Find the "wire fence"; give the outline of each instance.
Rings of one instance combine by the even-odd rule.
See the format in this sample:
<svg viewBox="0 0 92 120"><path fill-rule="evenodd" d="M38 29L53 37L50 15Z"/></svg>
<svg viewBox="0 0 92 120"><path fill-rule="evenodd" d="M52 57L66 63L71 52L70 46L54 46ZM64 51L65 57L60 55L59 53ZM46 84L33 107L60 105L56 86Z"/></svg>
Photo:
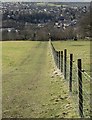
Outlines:
<svg viewBox="0 0 92 120"><path fill-rule="evenodd" d="M76 61L73 60L73 54L68 55L67 53L67 49L64 49L64 51L57 51L53 45L51 41L50 42L52 51L55 63L55 64L59 70L60 70L63 75L65 80L67 80L67 81L69 85L69 90L74 101L75 105L76 108L75 108L78 113L79 111L79 116L82 118L90 118L91 116L91 112L89 111L92 111L90 107L90 97L91 93L90 88L90 82L92 79L85 70L82 69L82 61L83 60L79 59Z"/></svg>

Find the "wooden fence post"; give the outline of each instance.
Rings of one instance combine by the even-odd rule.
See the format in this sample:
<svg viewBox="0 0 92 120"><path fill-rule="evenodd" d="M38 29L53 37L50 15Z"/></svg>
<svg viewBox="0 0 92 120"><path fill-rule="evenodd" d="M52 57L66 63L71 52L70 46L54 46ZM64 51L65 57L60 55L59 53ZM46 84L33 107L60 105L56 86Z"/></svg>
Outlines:
<svg viewBox="0 0 92 120"><path fill-rule="evenodd" d="M61 51L61 72L63 72L63 51Z"/></svg>
<svg viewBox="0 0 92 120"><path fill-rule="evenodd" d="M56 64L58 69L58 50L56 56L56 62L57 60Z"/></svg>
<svg viewBox="0 0 92 120"><path fill-rule="evenodd" d="M60 70L60 50L58 53L58 66Z"/></svg>
<svg viewBox="0 0 92 120"><path fill-rule="evenodd" d="M82 118L83 116L83 96L82 83L82 68L81 59L78 59L78 77L79 91L79 113Z"/></svg>
<svg viewBox="0 0 92 120"><path fill-rule="evenodd" d="M66 75L67 63L67 51L68 50L64 49L64 77L66 80Z"/></svg>
<svg viewBox="0 0 92 120"><path fill-rule="evenodd" d="M70 92L72 92L72 73L73 61L73 54L70 54L70 75L69 88Z"/></svg>

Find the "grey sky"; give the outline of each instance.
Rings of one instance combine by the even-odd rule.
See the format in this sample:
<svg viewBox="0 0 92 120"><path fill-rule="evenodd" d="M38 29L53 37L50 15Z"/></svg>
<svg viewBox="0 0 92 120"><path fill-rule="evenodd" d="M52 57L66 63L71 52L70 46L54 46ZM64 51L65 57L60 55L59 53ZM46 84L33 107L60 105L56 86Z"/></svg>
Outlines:
<svg viewBox="0 0 92 120"><path fill-rule="evenodd" d="M22 2L20 1L29 2L91 2L92 0L0 0L0 1L4 2L2 1L7 2Z"/></svg>

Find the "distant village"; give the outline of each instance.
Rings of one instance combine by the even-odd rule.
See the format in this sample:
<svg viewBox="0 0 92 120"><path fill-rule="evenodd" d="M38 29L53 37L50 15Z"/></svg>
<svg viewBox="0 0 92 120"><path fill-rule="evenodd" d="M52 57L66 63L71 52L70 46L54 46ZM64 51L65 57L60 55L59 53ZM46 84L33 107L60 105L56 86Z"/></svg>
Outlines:
<svg viewBox="0 0 92 120"><path fill-rule="evenodd" d="M15 2L17 3L9 2L4 2L0 4L0 13L2 16L2 26L0 26L0 32L2 32L2 40L48 40L50 34L51 39L53 40L57 39L58 40L62 40L73 39L77 40L78 36L80 38L85 38L83 37L89 38L90 36L89 30L90 28L90 24L88 19L90 12L90 3L86 3L84 4L80 3L72 5L71 5L67 3L44 3L20 2ZM86 28L82 28L82 26L84 27ZM83 22L84 20L84 24ZM81 29L80 28L81 25Z"/></svg>

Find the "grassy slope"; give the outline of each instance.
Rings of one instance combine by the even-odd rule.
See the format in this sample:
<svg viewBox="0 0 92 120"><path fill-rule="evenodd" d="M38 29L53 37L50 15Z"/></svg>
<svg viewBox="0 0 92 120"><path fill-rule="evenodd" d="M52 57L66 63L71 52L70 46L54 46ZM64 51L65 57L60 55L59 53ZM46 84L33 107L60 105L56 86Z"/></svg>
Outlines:
<svg viewBox="0 0 92 120"><path fill-rule="evenodd" d="M77 64L77 59L82 59L83 64L82 62L83 69L85 69L85 70L89 75L90 73L90 41L60 41L56 42L53 42L54 45L57 50L62 50L67 49L68 55L69 58L69 54L72 53L73 54L75 63Z"/></svg>
<svg viewBox="0 0 92 120"><path fill-rule="evenodd" d="M77 116L74 110L74 105L72 101L71 97L69 97L68 89L67 88L68 86L66 82L58 76L56 74L52 79L51 77L53 73L54 69L54 65L52 61L51 55L50 55L47 42L3 42L3 92L3 117L21 117L28 118L30 117L35 118L35 117L39 118L44 117L48 118L53 117L59 117L63 118L67 117L77 117Z"/></svg>
<svg viewBox="0 0 92 120"><path fill-rule="evenodd" d="M54 45L57 50L64 50L66 47L68 54L67 53L69 59L69 54L72 53L74 57L73 60L74 58L73 69L73 81L76 81L74 82L73 83L73 89L74 97L77 101L78 98L76 97L77 95L76 96L76 91L78 91L78 78L77 73L78 75L77 70L77 59L81 59L82 61L82 69L84 69L86 73L88 73L90 75L92 71L90 71L90 63L91 65L90 60L90 41L61 41L61 42L59 41L57 42L53 42ZM84 107L84 116L87 117L89 116L90 112L90 91L91 93L90 88L90 78L86 76L83 73L82 75L83 91L83 99L84 103L83 101ZM69 66L69 60L67 66L68 68ZM68 73L69 75L69 72Z"/></svg>
<svg viewBox="0 0 92 120"><path fill-rule="evenodd" d="M52 3L48 3L47 5L50 6L62 7L61 6L61 4L59 5ZM38 6L45 6L46 4L47 3L42 3L44 2L40 3L37 3Z"/></svg>

